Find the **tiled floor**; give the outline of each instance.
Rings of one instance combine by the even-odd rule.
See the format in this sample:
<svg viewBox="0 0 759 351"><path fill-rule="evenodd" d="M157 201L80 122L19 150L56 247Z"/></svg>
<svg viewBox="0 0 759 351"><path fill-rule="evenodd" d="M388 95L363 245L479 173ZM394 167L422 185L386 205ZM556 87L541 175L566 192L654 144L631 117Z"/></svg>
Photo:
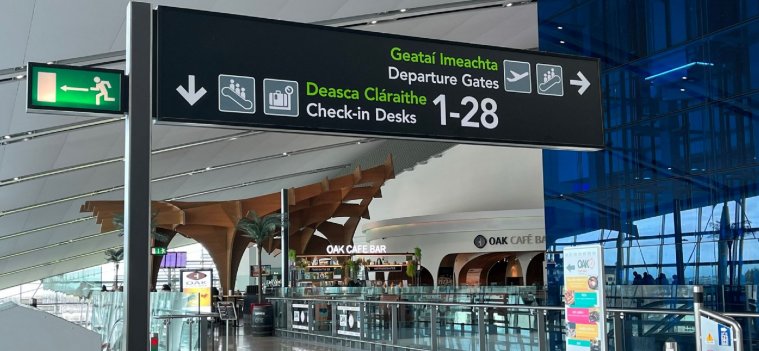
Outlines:
<svg viewBox="0 0 759 351"><path fill-rule="evenodd" d="M273 336L269 337L258 337L250 335L250 329L246 327L233 328L235 329L230 328L229 343L229 350L242 351L315 351L325 351L329 350L348 351L357 351L356 349L348 348L335 345L322 344L282 338ZM223 328L217 330L217 334L214 345L210 345L206 350L225 351L225 333ZM233 331L237 331L236 335Z"/></svg>

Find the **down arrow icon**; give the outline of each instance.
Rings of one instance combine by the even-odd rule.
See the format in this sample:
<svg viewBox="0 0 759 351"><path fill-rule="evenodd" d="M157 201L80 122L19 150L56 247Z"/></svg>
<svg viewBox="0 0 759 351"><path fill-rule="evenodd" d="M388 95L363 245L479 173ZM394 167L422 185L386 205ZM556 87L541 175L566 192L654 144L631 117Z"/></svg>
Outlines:
<svg viewBox="0 0 759 351"><path fill-rule="evenodd" d="M201 98L205 95L206 91L202 86L196 92L195 87L195 75L188 75L188 88L186 89L181 85L176 88L177 92L192 106Z"/></svg>
<svg viewBox="0 0 759 351"><path fill-rule="evenodd" d="M577 76L581 79L577 80L570 80L570 85L578 86L580 87L578 91L578 92L581 96L587 89L590 85L590 83L586 78L581 71L578 71Z"/></svg>

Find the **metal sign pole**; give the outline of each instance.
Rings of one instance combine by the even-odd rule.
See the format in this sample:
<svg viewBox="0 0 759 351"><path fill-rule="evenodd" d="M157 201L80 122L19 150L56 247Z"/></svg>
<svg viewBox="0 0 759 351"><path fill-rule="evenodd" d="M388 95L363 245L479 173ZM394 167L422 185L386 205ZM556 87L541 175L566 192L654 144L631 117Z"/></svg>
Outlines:
<svg viewBox="0 0 759 351"><path fill-rule="evenodd" d="M123 350L149 350L149 316L150 246L149 242L150 224L150 181L152 84L151 79L152 15L149 3L130 2L127 8L127 17L126 72L130 77L129 92L129 112L126 117L125 144L124 228L125 270L124 289L125 293Z"/></svg>
<svg viewBox="0 0 759 351"><path fill-rule="evenodd" d="M693 287L694 322L695 324L696 350L697 351L702 351L701 338L701 309L703 305L703 287L698 285Z"/></svg>
<svg viewBox="0 0 759 351"><path fill-rule="evenodd" d="M283 288L289 287L290 283L290 276L289 247L289 208L288 189L281 189L281 214L282 216L280 234L280 243L281 251L280 255L281 259L281 276L280 280L281 282L280 286Z"/></svg>
<svg viewBox="0 0 759 351"><path fill-rule="evenodd" d="M229 320L226 320L225 337L225 351L228 351L229 349Z"/></svg>

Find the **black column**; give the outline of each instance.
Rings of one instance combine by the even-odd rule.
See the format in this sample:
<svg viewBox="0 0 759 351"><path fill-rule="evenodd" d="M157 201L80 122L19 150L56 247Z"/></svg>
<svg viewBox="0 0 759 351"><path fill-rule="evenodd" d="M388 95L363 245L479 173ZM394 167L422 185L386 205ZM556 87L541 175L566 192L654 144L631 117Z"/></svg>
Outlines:
<svg viewBox="0 0 759 351"><path fill-rule="evenodd" d="M281 249L280 258L281 256L281 287L289 287L290 283L289 260L289 208L288 189L282 189L281 194L281 214L282 216L280 237Z"/></svg>
<svg viewBox="0 0 759 351"><path fill-rule="evenodd" d="M683 245L683 236L681 222L681 209L680 200L675 199L673 206L674 230L674 236L675 246L677 281L673 283L680 285L684 284L684 268Z"/></svg>
<svg viewBox="0 0 759 351"><path fill-rule="evenodd" d="M152 120L151 115L151 89L152 11L148 3L131 2L127 8L126 73L129 77L129 111L127 115L125 127L125 181L124 194L125 270L124 289L125 293L123 349L132 351L149 350L150 302L150 241L149 235L151 231L150 175L151 135Z"/></svg>

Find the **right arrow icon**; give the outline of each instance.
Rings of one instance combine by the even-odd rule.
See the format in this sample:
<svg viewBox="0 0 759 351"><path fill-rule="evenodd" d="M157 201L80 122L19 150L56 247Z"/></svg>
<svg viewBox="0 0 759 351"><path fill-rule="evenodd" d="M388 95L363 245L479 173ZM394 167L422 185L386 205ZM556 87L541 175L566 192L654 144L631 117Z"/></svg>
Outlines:
<svg viewBox="0 0 759 351"><path fill-rule="evenodd" d="M578 71L577 75L579 79L580 80L570 80L570 85L578 86L580 87L578 91L578 92L581 96L587 89L590 85L590 83L583 74L582 72Z"/></svg>

